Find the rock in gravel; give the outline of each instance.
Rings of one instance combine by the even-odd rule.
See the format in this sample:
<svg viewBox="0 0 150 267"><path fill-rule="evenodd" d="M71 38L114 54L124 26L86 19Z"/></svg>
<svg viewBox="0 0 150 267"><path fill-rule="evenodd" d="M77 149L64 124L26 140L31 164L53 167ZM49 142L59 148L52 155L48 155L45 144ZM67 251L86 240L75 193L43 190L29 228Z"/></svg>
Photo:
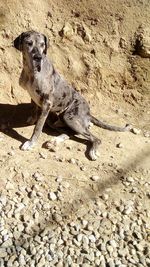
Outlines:
<svg viewBox="0 0 150 267"><path fill-rule="evenodd" d="M3 258L7 257L7 253L6 248L0 248L0 259Z"/></svg>
<svg viewBox="0 0 150 267"><path fill-rule="evenodd" d="M53 217L54 221L57 221L55 222L60 223L62 220L62 216L60 214L54 213L52 217Z"/></svg>
<svg viewBox="0 0 150 267"><path fill-rule="evenodd" d="M92 181L97 181L101 178L97 175L92 175L91 178Z"/></svg>
<svg viewBox="0 0 150 267"><path fill-rule="evenodd" d="M106 201L107 199L108 201L109 195L105 193L104 193L102 195L102 199Z"/></svg>
<svg viewBox="0 0 150 267"><path fill-rule="evenodd" d="M56 177L56 182L61 183L63 179L62 176L60 176L60 175Z"/></svg>
<svg viewBox="0 0 150 267"><path fill-rule="evenodd" d="M1 246L4 248L6 248L11 247L13 243L12 244L12 239L10 239L6 240L5 242L3 242Z"/></svg>
<svg viewBox="0 0 150 267"><path fill-rule="evenodd" d="M36 266L39 267L44 267L45 265L45 258L46 257L42 256ZM43 251L42 252L43 254Z"/></svg>
<svg viewBox="0 0 150 267"><path fill-rule="evenodd" d="M26 264L25 258L23 254L22 255L22 251L19 253L21 253L18 259L18 261L21 266L25 266Z"/></svg>
<svg viewBox="0 0 150 267"><path fill-rule="evenodd" d="M8 181L6 185L6 189L9 190L14 190L15 187L14 186L12 182Z"/></svg>
<svg viewBox="0 0 150 267"><path fill-rule="evenodd" d="M123 148L123 144L121 143L119 143L115 146L118 148Z"/></svg>
<svg viewBox="0 0 150 267"><path fill-rule="evenodd" d="M131 193L138 193L138 188L134 187L133 187L130 192Z"/></svg>
<svg viewBox="0 0 150 267"><path fill-rule="evenodd" d="M83 233L82 235L81 233L77 235L77 241L80 242L81 242L83 238Z"/></svg>
<svg viewBox="0 0 150 267"><path fill-rule="evenodd" d="M48 198L53 201L55 201L57 198L56 194L54 192L50 192L49 194L48 192Z"/></svg>
<svg viewBox="0 0 150 267"><path fill-rule="evenodd" d="M133 183L134 182L134 178L130 176L128 177L126 177L126 181L130 183Z"/></svg>
<svg viewBox="0 0 150 267"><path fill-rule="evenodd" d="M69 163L76 164L77 163L76 159L72 158L68 160Z"/></svg>
<svg viewBox="0 0 150 267"><path fill-rule="evenodd" d="M5 195L0 195L0 204L1 202L3 206L5 206L7 202L7 199Z"/></svg>
<svg viewBox="0 0 150 267"><path fill-rule="evenodd" d="M16 205L16 209L14 211L15 214L20 213L25 207L26 206L22 203L19 203Z"/></svg>
<svg viewBox="0 0 150 267"><path fill-rule="evenodd" d="M88 221L84 219L82 219L81 222L83 226L84 229L88 224Z"/></svg>
<svg viewBox="0 0 150 267"><path fill-rule="evenodd" d="M115 240L110 240L109 243L113 248L116 248L117 246L117 244Z"/></svg>
<svg viewBox="0 0 150 267"><path fill-rule="evenodd" d="M24 228L24 225L21 223L20 222L17 226L17 228L20 233L23 232Z"/></svg>
<svg viewBox="0 0 150 267"><path fill-rule="evenodd" d="M132 128L132 132L137 135L141 133L141 130L136 128Z"/></svg>
<svg viewBox="0 0 150 267"><path fill-rule="evenodd" d="M66 189L70 187L70 184L68 182L64 182L63 185L64 189L65 187Z"/></svg>
<svg viewBox="0 0 150 267"><path fill-rule="evenodd" d="M82 165L81 167L80 165L80 170L84 172L85 170L86 172L86 166Z"/></svg>
<svg viewBox="0 0 150 267"><path fill-rule="evenodd" d="M115 263L113 259L108 259L107 263L108 261L108 266L111 267L115 267Z"/></svg>
<svg viewBox="0 0 150 267"><path fill-rule="evenodd" d="M149 136L150 138L150 132L144 132L144 137L148 138Z"/></svg>
<svg viewBox="0 0 150 267"><path fill-rule="evenodd" d="M36 181L42 181L43 179L42 173L41 175L39 172L35 172L32 176Z"/></svg>
<svg viewBox="0 0 150 267"><path fill-rule="evenodd" d="M123 210L123 214L128 215L133 211L133 207L131 206L127 206L129 205L125 206Z"/></svg>

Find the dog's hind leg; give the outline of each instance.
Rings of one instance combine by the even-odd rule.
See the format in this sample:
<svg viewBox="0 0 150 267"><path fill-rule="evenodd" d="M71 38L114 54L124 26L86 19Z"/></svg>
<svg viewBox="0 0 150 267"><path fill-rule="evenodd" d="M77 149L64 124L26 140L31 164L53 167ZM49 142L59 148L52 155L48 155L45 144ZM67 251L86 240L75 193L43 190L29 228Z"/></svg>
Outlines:
<svg viewBox="0 0 150 267"><path fill-rule="evenodd" d="M63 118L66 124L74 131L78 134L80 134L84 136L84 137L90 141L91 145L90 151L89 152L89 156L91 160L96 160L98 155L98 148L101 142L99 139L92 134L90 132L88 128L88 124L86 122L84 118L77 116L71 116L71 114L66 113Z"/></svg>

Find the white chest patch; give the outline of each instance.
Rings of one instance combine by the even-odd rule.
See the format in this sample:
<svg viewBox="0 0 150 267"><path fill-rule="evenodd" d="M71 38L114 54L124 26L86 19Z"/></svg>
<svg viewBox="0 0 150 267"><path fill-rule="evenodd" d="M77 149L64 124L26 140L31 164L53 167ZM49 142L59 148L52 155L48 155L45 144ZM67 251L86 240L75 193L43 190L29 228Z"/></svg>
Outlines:
<svg viewBox="0 0 150 267"><path fill-rule="evenodd" d="M27 82L26 87L27 90L32 100L40 107L41 105L41 98L39 94L38 92L37 94L37 89L38 91L37 87L34 82L33 82L32 86L30 82Z"/></svg>

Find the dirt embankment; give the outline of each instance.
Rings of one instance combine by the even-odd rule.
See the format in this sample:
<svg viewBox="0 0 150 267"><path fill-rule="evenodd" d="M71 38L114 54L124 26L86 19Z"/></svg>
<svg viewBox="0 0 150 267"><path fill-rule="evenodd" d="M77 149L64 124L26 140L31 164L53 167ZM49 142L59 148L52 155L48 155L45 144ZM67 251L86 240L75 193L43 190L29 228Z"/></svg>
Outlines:
<svg viewBox="0 0 150 267"><path fill-rule="evenodd" d="M53 59L55 65L76 88L86 94L87 98L94 97L93 104L96 98L104 108L103 111L111 106L113 109L123 107L127 113L135 113L131 121L136 121L136 113L138 116L138 121L141 126L145 126L149 117L147 114L148 102L150 94L149 84L150 80L150 62L148 58L144 58L136 55L135 46L136 42L135 39L141 26L145 29L149 28L150 10L150 6L149 1L121 1L116 0L111 3L108 1L81 1L77 2L63 1L44 1L40 2L32 1L7 1L1 1L0 26L1 33L0 40L0 68L1 72L0 77L0 94L1 102L9 102L16 103L26 101L27 97L24 91L22 91L18 85L18 79L21 68L21 56L11 45L12 40L20 33L30 29L34 29L43 32L49 37L50 47L48 51L49 56ZM147 42L147 46L150 46L149 31L146 32ZM99 114L105 113L98 110ZM139 115L141 118L139 122Z"/></svg>

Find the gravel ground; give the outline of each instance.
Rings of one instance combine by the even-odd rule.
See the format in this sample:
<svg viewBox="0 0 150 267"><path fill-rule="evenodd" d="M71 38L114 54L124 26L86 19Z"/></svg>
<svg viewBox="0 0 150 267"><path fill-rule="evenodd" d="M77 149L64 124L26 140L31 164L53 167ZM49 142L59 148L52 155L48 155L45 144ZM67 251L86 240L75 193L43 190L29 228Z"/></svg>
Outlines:
<svg viewBox="0 0 150 267"><path fill-rule="evenodd" d="M120 178L120 185L125 194L130 197L115 200L111 197L113 189L109 188L99 196L89 199L88 204L82 203L81 199L76 199L76 208L69 214L64 212L66 207L69 203L65 198L66 190L71 197L71 190L69 191L70 182L64 182L62 176L55 177L56 185L56 190L46 193L43 189L44 182L42 175L38 172L31 174L26 171L22 173L22 177L31 177L32 183L31 187L26 183L14 184L8 179L5 190L0 193L0 267L6 266L11 267L27 266L31 267L70 266L75 267L79 266L86 267L91 266L128 267L135 266L139 267L146 266L150 266L150 212L145 203L149 202L150 196L149 188L150 184L144 175L140 180L135 176L125 176ZM99 176L95 175L90 178L93 187L96 186L99 180Z"/></svg>

